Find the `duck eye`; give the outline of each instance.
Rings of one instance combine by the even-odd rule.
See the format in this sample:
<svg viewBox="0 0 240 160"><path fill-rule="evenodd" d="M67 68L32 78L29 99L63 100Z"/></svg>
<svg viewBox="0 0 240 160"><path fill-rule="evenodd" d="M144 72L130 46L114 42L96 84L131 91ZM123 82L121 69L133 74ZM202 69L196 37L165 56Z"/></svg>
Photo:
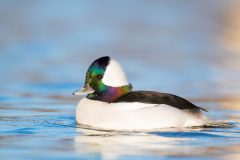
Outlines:
<svg viewBox="0 0 240 160"><path fill-rule="evenodd" d="M98 75L96 76L99 80L103 78L103 76L102 75Z"/></svg>

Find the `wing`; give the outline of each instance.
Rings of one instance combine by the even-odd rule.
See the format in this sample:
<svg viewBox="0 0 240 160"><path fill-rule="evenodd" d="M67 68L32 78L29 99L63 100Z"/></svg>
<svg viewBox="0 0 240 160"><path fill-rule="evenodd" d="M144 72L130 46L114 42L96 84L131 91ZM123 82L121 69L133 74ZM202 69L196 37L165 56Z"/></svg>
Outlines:
<svg viewBox="0 0 240 160"><path fill-rule="evenodd" d="M138 102L150 104L164 104L169 105L173 107L177 108L181 110L185 110L196 113L200 112L201 110L203 111L207 111L206 109L199 107L186 100L185 99L178 96L166 93L163 93L151 91L133 91L119 98L113 102Z"/></svg>

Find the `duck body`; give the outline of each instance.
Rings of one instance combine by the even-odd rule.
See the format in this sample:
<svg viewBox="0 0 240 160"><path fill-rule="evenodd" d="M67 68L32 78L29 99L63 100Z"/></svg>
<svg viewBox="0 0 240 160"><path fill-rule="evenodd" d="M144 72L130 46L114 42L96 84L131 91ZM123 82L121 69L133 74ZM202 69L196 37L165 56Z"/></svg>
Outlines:
<svg viewBox="0 0 240 160"><path fill-rule="evenodd" d="M89 126L94 128L108 130L156 130L161 128L178 127L188 127L205 125L204 124L207 120L206 116L204 116L202 112L207 110L200 107L196 106L190 102L178 96L170 94L151 91L132 91L132 86L128 83L124 74L118 63L108 57L103 57L93 62L88 70L84 87L80 92L87 92L87 96L79 101L76 111L76 119L77 123ZM93 67L97 68L98 75L91 73ZM76 91L75 94L79 94L79 91ZM102 67L103 71L99 71ZM99 76L99 72L102 74ZM97 78L92 82L94 78Z"/></svg>
<svg viewBox="0 0 240 160"><path fill-rule="evenodd" d="M207 118L199 111L184 110L165 104L154 104L138 102L113 102L111 103L88 99L89 98L83 98L79 103L77 107L76 114L76 119L77 123L86 125L101 129L112 130L154 130L162 128L177 127L183 127L200 126L204 124Z"/></svg>

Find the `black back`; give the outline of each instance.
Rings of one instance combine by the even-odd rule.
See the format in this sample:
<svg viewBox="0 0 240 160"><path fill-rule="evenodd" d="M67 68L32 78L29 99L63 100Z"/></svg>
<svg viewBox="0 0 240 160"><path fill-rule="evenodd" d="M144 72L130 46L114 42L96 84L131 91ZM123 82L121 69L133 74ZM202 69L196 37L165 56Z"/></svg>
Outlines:
<svg viewBox="0 0 240 160"><path fill-rule="evenodd" d="M113 102L138 102L152 104L164 104L169 105L176 108L183 110L191 111L192 112L197 113L201 111L207 111L206 109L196 106L190 102L178 96L166 93L163 93L151 91L132 91L134 92L129 92L129 93L119 98Z"/></svg>

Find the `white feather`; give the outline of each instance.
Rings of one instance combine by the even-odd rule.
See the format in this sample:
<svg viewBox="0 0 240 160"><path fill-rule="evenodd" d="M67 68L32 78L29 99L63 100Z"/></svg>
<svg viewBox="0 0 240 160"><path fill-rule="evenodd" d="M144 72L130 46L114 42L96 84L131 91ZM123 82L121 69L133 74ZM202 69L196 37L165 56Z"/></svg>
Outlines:
<svg viewBox="0 0 240 160"><path fill-rule="evenodd" d="M76 117L77 123L91 126L97 128L113 130L149 130L170 127L181 127L196 126L203 125L206 119L203 115L198 115L194 114L163 104L159 105L153 104L148 104L136 102L132 103L109 103L87 99L86 97L79 102L76 113Z"/></svg>
<svg viewBox="0 0 240 160"><path fill-rule="evenodd" d="M121 86L128 85L128 81L124 72L122 68L119 63L115 60L111 58L109 63L106 69L102 80L104 84L109 85L107 86L117 87Z"/></svg>

